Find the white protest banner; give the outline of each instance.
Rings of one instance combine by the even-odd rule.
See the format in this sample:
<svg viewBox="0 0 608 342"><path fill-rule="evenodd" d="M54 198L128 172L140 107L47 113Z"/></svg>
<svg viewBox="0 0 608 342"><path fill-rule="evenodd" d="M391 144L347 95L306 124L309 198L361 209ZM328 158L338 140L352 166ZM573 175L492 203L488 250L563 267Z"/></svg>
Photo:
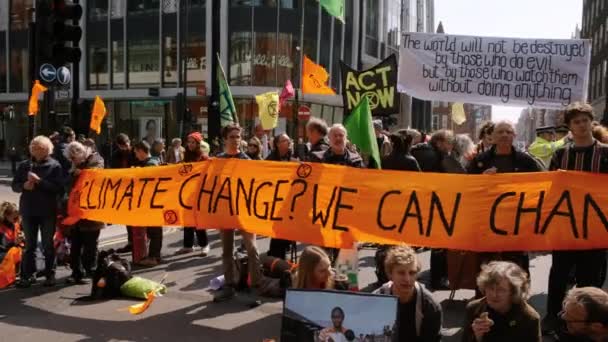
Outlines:
<svg viewBox="0 0 608 342"><path fill-rule="evenodd" d="M421 33L405 33L400 51L398 86L400 91L421 99L430 100L497 105L530 106L548 108L560 108L576 101L585 101L587 96L587 79L590 60L590 42L585 40L525 39L465 36Z"/></svg>

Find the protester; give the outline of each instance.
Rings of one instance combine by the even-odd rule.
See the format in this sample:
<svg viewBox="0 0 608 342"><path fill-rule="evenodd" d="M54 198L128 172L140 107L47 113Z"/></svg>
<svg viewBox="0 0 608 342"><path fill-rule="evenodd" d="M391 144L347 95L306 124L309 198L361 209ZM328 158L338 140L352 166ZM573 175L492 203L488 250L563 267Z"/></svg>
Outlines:
<svg viewBox="0 0 608 342"><path fill-rule="evenodd" d="M139 261L138 264L142 266L147 266L151 267L159 264L161 260L161 254L163 235L162 227L148 227L144 228L132 228L135 229L146 229L146 233L149 240L149 244L147 257ZM144 140L143 140L134 145L133 149L137 160L135 166L142 167L158 166L159 164L157 159L151 156L151 146Z"/></svg>
<svg viewBox="0 0 608 342"><path fill-rule="evenodd" d="M266 132L261 124L261 123L255 126L254 132L254 136L259 139L261 143L261 147L262 159L264 159L270 154L271 148L267 132Z"/></svg>
<svg viewBox="0 0 608 342"><path fill-rule="evenodd" d="M280 161L287 162L297 160L293 158L292 143L291 139L287 134L283 133L276 136L273 140L273 150L266 159L268 161ZM276 238L272 238L270 242L269 249L267 253L268 256L276 257L285 260L287 251L292 243L291 241Z"/></svg>
<svg viewBox="0 0 608 342"><path fill-rule="evenodd" d="M83 145L91 149L91 152L98 152L97 146L94 140L90 138L86 138L82 144Z"/></svg>
<svg viewBox="0 0 608 342"><path fill-rule="evenodd" d="M411 146L414 146L422 142L422 134L417 130L409 128L405 129L401 129L396 132L404 137L404 138L409 137L411 138Z"/></svg>
<svg viewBox="0 0 608 342"><path fill-rule="evenodd" d="M182 248L176 252L177 255L191 253L193 252L194 240L195 234L198 243L201 248L201 256L206 257L208 254L210 249L208 243L208 237L206 229L197 229L193 227L184 227L183 240L183 248ZM186 139L186 149L183 156L183 161L187 163L194 162L204 161L209 159L208 154L204 152L201 144L204 140L200 132L191 132Z"/></svg>
<svg viewBox="0 0 608 342"><path fill-rule="evenodd" d="M169 164L173 164L180 163L185 160L184 159L184 155L185 151L184 147L182 147L182 140L179 138L174 138L171 143L171 146L169 150L166 155L166 162Z"/></svg>
<svg viewBox="0 0 608 342"><path fill-rule="evenodd" d="M587 286L602 287L606 268L606 252L603 248L597 250L569 251L553 251L552 256L552 264L549 277L547 307L547 314L543 321L543 332L549 332L557 329L558 315L572 272L574 272L577 287L583 287ZM568 170L598 173L608 173L608 145L603 144L593 138L592 124L594 116L592 106L585 103L576 102L566 108L564 120L572 135L572 142L567 144L555 153L551 162L550 170Z"/></svg>
<svg viewBox="0 0 608 342"><path fill-rule="evenodd" d="M307 246L302 252L298 261L298 266L294 274L293 285L294 288L303 289L333 289L334 285L334 280L331 268L331 262L329 257L325 251L321 248L316 246Z"/></svg>
<svg viewBox="0 0 608 342"><path fill-rule="evenodd" d="M247 151L246 153L248 157L252 160L262 160L261 149L261 141L256 137L252 137L248 142L247 147Z"/></svg>
<svg viewBox="0 0 608 342"><path fill-rule="evenodd" d="M115 148L112 153L111 168L115 169L118 168L130 168L136 164L135 156L133 150L131 146L129 137L125 133L120 133L116 138ZM132 227L127 226L127 233L128 241L127 245L117 249L117 253L126 253L132 251Z"/></svg>
<svg viewBox="0 0 608 342"><path fill-rule="evenodd" d="M509 262L494 261L482 267L482 271L477 279L478 286L483 294L483 298L471 302L467 305L462 342L510 342L514 341L541 342L542 338L540 327L540 316L527 302L530 283L528 274L516 264Z"/></svg>
<svg viewBox="0 0 608 342"><path fill-rule="evenodd" d="M548 126L546 127L541 127L536 129L537 136L533 143L528 147L528 152L532 155L540 160L543 164L544 169L547 169L549 167L552 157L556 150L560 148L564 144L564 140L555 140L555 128Z"/></svg>
<svg viewBox="0 0 608 342"><path fill-rule="evenodd" d="M373 120L373 125L380 155L381 158L389 156L391 152L392 148L391 142L388 136L384 134L382 120Z"/></svg>
<svg viewBox="0 0 608 342"><path fill-rule="evenodd" d="M592 341L602 342L608 340L608 295L604 290L593 287L572 288L567 294L563 302L563 309L560 313L561 320L565 322L568 334L580 337L585 337ZM566 338L561 338L560 340L569 340Z"/></svg>
<svg viewBox="0 0 608 342"><path fill-rule="evenodd" d="M417 280L421 267L420 263L415 252L412 248L404 246L396 246L389 249L383 266L390 280L373 293L378 294L392 295L399 298L399 310L400 314L396 341L441 341L442 312L441 307L432 297L431 293L427 290Z"/></svg>
<svg viewBox="0 0 608 342"><path fill-rule="evenodd" d="M222 244L222 259L223 263L225 284L214 298L214 302L222 302L233 298L236 294L234 281L235 269L235 265L233 257L235 230L223 229L220 233ZM240 150L242 129L236 124L230 124L222 128L222 137L225 143L224 152L219 154L216 158L232 158L249 160L248 156ZM261 277L260 259L255 242L255 234L244 231L240 231L248 256L248 260L249 276L251 280L251 287L255 289Z"/></svg>
<svg viewBox="0 0 608 342"><path fill-rule="evenodd" d="M30 143L29 147L32 158L20 164L12 183L12 190L21 194L19 206L26 242L25 252L23 256L21 278L16 286L24 288L31 286L31 277L36 273L35 256L39 231L41 231L43 252L45 259L45 286L55 286L55 254L53 242L57 212L57 203L63 188L64 182L63 171L60 164L51 157L53 150L53 143L46 136L36 136Z"/></svg>
<svg viewBox="0 0 608 342"><path fill-rule="evenodd" d="M410 153L412 136L404 136L398 133L394 133L389 136L389 138L392 145L392 150L390 154L382 159L382 168L388 170L417 171L421 171L417 161Z"/></svg>
<svg viewBox="0 0 608 342"><path fill-rule="evenodd" d="M64 177L67 177L68 172L71 167L69 160L67 160L64 154L65 149L68 144L76 140L76 136L74 131L68 126L62 127L58 136L58 143L54 147L54 151L51 156L61 165Z"/></svg>
<svg viewBox="0 0 608 342"><path fill-rule="evenodd" d="M329 142L330 148L325 151L319 151L311 153L311 160L315 162L321 162L330 164L350 166L360 168L364 167L362 157L357 153L347 149L347 132L345 127L341 124L334 124L329 130L328 137L329 135Z"/></svg>
<svg viewBox="0 0 608 342"><path fill-rule="evenodd" d="M318 152L324 152L329 149L329 145L326 140L326 137L328 133L328 128L327 124L323 119L312 117L308 122L306 126L306 132L308 140L307 147L307 160L311 160L311 154Z"/></svg>
<svg viewBox="0 0 608 342"><path fill-rule="evenodd" d="M454 147L456 141L453 132L448 130L439 130L432 135L428 143L421 143L412 148L412 154L417 161L420 167L423 172L431 172L444 173L449 171L445 169L444 160L448 158ZM445 250L441 249L431 249L431 287L435 290L444 289L448 287L447 276L447 263Z"/></svg>
<svg viewBox="0 0 608 342"><path fill-rule="evenodd" d="M151 147L151 156L157 160L158 165L166 165L166 154L164 142L162 139L155 139Z"/></svg>
<svg viewBox="0 0 608 342"><path fill-rule="evenodd" d="M476 150L476 154L480 154L485 152L489 150L493 145L492 138L494 127L495 126L493 122L487 122L480 128L479 137L479 141Z"/></svg>
<svg viewBox="0 0 608 342"><path fill-rule="evenodd" d="M71 247L70 252L70 265L72 272L71 276L67 279L67 283L83 284L86 282L82 279L92 277L96 265L97 249L100 230L104 228L105 224L101 222L82 219L72 226L70 230ZM78 142L73 142L66 146L65 153L66 158L72 163L72 168L69 173L70 175L66 190L66 194L70 193L71 189L79 177L81 170L88 169L104 169L104 160L99 154L90 148Z"/></svg>
<svg viewBox="0 0 608 342"><path fill-rule="evenodd" d="M442 168L447 173L467 173L466 169L471 160L474 156L476 147L472 140L465 134L457 134L454 139L454 145L450 154L442 159Z"/></svg>
<svg viewBox="0 0 608 342"><path fill-rule="evenodd" d="M593 135L594 139L604 144L608 143L608 129L605 127L601 125L596 125L598 126L593 127L592 132L593 130Z"/></svg>
<svg viewBox="0 0 608 342"><path fill-rule="evenodd" d="M24 237L20 227L20 218L18 208L14 203L8 202L3 202L0 206L0 261L1 263L10 248L20 245L23 241Z"/></svg>

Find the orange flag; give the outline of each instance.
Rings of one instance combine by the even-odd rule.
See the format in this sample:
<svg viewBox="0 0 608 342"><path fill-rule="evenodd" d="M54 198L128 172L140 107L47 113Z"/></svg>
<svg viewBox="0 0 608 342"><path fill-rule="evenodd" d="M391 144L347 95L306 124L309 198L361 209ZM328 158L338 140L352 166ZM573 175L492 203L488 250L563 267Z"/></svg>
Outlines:
<svg viewBox="0 0 608 342"><path fill-rule="evenodd" d="M151 304L155 299L157 295L156 295L155 291L150 291L146 296L146 301L142 303L129 306L129 312L134 315L138 315L144 312L149 308Z"/></svg>
<svg viewBox="0 0 608 342"><path fill-rule="evenodd" d="M94 102L91 118L90 125L90 129L94 131L99 135L101 131L101 124L106 115L106 108L104 103L102 99L98 96L96 96Z"/></svg>
<svg viewBox="0 0 608 342"><path fill-rule="evenodd" d="M320 65L316 64L305 55L304 58L302 73L302 93L307 94L336 95L335 94L334 90L329 87L327 83L329 76L326 70Z"/></svg>
<svg viewBox="0 0 608 342"><path fill-rule="evenodd" d="M34 85L33 85L28 107L28 115L33 116L37 115L37 114L39 110L38 99L40 94L47 91L47 88L41 84L38 80L35 80Z"/></svg>

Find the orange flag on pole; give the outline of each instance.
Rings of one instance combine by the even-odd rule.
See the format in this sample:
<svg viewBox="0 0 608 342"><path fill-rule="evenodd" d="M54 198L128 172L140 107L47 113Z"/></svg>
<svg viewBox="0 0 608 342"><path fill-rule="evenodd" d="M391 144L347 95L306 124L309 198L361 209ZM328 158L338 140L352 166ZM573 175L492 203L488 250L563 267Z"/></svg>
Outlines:
<svg viewBox="0 0 608 342"><path fill-rule="evenodd" d="M326 70L320 65L316 64L306 56L304 56L304 59L302 71L302 93L307 94L336 95L335 91L328 86L327 83L329 76Z"/></svg>
<svg viewBox="0 0 608 342"><path fill-rule="evenodd" d="M106 109L105 104L102 99L98 96L96 96L94 102L91 118L90 125L90 129L94 131L99 135L101 131L101 124L106 115Z"/></svg>
<svg viewBox="0 0 608 342"><path fill-rule="evenodd" d="M47 91L47 88L41 84L38 80L35 80L34 83L29 101L28 108L28 115L33 116L37 115L38 111L39 111L39 107L38 103L39 95Z"/></svg>

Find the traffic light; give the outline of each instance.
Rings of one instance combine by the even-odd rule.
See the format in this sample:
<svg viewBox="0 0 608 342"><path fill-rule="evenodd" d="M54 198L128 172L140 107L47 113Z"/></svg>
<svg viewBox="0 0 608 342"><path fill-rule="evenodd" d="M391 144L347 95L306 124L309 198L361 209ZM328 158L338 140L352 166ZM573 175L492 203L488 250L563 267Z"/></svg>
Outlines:
<svg viewBox="0 0 608 342"><path fill-rule="evenodd" d="M57 67L62 66L68 63L76 63L80 61L81 55L81 51L78 45L82 35L82 29L78 26L71 23L80 19L83 12L82 7L78 4L74 4L65 0L38 0L36 4L36 41L38 64L51 63ZM71 43L71 46L65 45Z"/></svg>

